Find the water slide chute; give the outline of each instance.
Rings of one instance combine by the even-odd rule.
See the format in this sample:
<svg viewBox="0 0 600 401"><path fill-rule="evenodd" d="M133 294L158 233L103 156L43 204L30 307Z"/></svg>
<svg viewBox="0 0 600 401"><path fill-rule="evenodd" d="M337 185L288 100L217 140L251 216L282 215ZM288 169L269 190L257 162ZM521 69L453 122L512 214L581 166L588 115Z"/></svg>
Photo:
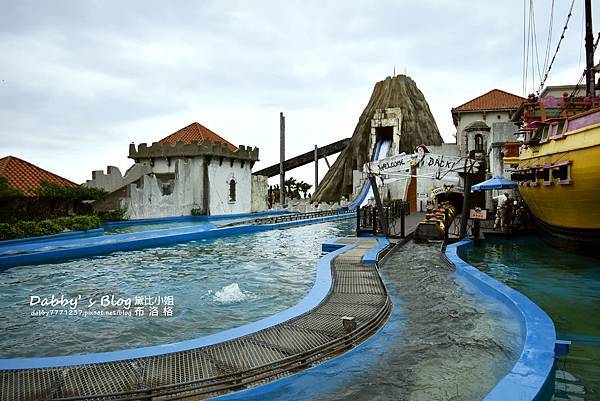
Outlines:
<svg viewBox="0 0 600 401"><path fill-rule="evenodd" d="M362 188L357 197L348 205L348 209L354 210L360 206L365 205L369 199L373 197L373 190L371 184L369 180L365 180ZM384 158L388 157L388 152L392 144L392 140L388 139L384 140L380 140L376 143L375 147L375 151L373 161L377 161Z"/></svg>

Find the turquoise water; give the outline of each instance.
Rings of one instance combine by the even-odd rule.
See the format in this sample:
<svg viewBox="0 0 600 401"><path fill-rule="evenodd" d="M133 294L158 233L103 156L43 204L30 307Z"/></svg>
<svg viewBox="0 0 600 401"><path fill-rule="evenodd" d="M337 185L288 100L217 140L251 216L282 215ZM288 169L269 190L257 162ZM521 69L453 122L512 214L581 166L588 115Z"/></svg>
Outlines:
<svg viewBox="0 0 600 401"><path fill-rule="evenodd" d="M0 358L54 356L108 351L183 341L239 326L271 315L297 303L314 284L316 263L321 254L321 242L336 236L354 235L355 221L350 219L279 230L195 241L171 246L123 252L50 264L15 267L0 273ZM52 303L52 297L63 300L64 306L41 305L42 298ZM135 316L136 301L147 304L136 306L144 310L144 316ZM40 302L31 306L32 297L39 297ZM101 303L103 299L109 302L105 307Z"/></svg>
<svg viewBox="0 0 600 401"><path fill-rule="evenodd" d="M524 294L545 310L552 319L556 327L558 339L572 340L573 344L567 357L558 360L555 399L600 401L600 260L563 252L550 247L535 236L511 240L500 240L486 241L474 247L463 248L461 257L478 268Z"/></svg>

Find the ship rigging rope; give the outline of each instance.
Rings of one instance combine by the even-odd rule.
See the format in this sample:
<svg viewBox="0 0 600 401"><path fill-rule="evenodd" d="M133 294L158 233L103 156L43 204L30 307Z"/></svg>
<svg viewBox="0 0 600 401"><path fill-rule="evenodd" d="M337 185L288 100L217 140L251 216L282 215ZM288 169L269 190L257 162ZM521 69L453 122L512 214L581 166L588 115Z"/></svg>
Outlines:
<svg viewBox="0 0 600 401"><path fill-rule="evenodd" d="M565 108L566 110L571 103L574 99L576 94L579 90L587 71L584 71L575 87L569 96L568 102L566 103ZM594 54L597 49L598 45L600 41L600 31L599 31L596 38L595 42L593 46L592 53Z"/></svg>
<svg viewBox="0 0 600 401"><path fill-rule="evenodd" d="M548 67L548 63L550 60L549 58L551 45L552 41L551 41L553 30L554 14L555 0L552 0L551 6L549 27L547 37L545 55L544 60L543 71L547 71Z"/></svg>
<svg viewBox="0 0 600 401"><path fill-rule="evenodd" d="M550 62L545 70L544 77L541 81L538 89L535 95L539 95L544 86L553 65L562 42L565 36L565 33L568 27L569 22L572 15L575 0L572 0L566 20L554 54ZM549 34L551 36L552 28L552 21L554 9L554 1L552 2L551 17L551 21ZM549 35L548 39L548 49L549 49L551 37Z"/></svg>
<svg viewBox="0 0 600 401"><path fill-rule="evenodd" d="M534 4L534 0L529 0L529 15L527 29L525 29L525 19L524 22L524 66L523 89L525 95L527 85L530 65L531 64L531 69L532 91L535 84L535 61L537 56L538 75L541 81L541 73L539 65L539 56L537 50L537 38L535 24ZM527 0L524 0L524 19L527 12ZM529 61L531 56L531 63Z"/></svg>

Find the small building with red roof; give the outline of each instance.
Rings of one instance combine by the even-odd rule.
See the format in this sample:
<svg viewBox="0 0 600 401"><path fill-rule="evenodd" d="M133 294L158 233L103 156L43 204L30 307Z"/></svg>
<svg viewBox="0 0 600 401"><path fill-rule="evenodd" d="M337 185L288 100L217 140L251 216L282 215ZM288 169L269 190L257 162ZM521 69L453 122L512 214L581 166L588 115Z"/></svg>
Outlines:
<svg viewBox="0 0 600 401"><path fill-rule="evenodd" d="M487 140L486 135L479 133L478 140L483 139L483 142L474 143L475 135L475 128L485 126L483 132L489 132L495 123L509 123L513 115L517 110L525 99L517 95L498 89L493 89L456 107L452 108L451 112L454 124L456 128L456 141L462 155L465 155L476 147L481 148L486 148Z"/></svg>
<svg viewBox="0 0 600 401"><path fill-rule="evenodd" d="M66 187L72 187L78 185L69 180L35 165L29 162L14 156L9 155L0 159L0 176L5 178L9 186L20 191L25 197L37 197L36 190L40 188L41 184L45 182L51 183Z"/></svg>
<svg viewBox="0 0 600 401"><path fill-rule="evenodd" d="M113 194L105 204L97 207L118 207L125 209L127 218L136 219L190 215L192 212L209 215L248 213L252 211L252 183L260 178L252 177L251 170L258 157L258 149L244 146L236 146L198 122L194 122L151 144L130 144L128 157L134 160L134 164L123 176L117 167L109 166L106 173L102 171L93 171L91 180L86 183L87 186L103 188Z"/></svg>

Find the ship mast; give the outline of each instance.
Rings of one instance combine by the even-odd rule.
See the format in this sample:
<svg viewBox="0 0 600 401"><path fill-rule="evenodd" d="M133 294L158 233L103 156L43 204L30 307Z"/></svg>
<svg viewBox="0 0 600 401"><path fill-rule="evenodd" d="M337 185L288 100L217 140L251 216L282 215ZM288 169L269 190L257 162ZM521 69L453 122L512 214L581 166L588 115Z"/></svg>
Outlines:
<svg viewBox="0 0 600 401"><path fill-rule="evenodd" d="M592 97L593 100L595 96L595 81L594 58L594 37L592 29L592 17L591 0L585 0L585 24L586 32L585 39L586 61L586 95Z"/></svg>

